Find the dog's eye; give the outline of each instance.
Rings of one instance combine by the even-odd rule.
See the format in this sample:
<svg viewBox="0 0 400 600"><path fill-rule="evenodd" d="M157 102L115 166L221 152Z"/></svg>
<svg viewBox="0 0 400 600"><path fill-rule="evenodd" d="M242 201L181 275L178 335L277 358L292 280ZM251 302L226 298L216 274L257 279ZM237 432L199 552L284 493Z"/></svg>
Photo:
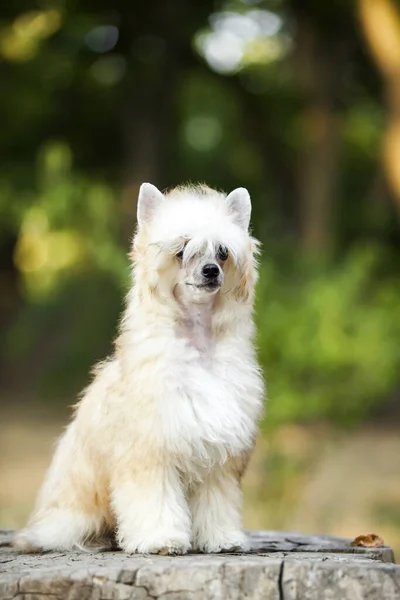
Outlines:
<svg viewBox="0 0 400 600"><path fill-rule="evenodd" d="M185 249L188 242L186 241L183 246L181 250L175 254L175 256L178 260L182 260L184 252Z"/></svg>
<svg viewBox="0 0 400 600"><path fill-rule="evenodd" d="M228 250L227 248L223 246L219 246L217 254L218 258L222 261L226 261L228 257Z"/></svg>

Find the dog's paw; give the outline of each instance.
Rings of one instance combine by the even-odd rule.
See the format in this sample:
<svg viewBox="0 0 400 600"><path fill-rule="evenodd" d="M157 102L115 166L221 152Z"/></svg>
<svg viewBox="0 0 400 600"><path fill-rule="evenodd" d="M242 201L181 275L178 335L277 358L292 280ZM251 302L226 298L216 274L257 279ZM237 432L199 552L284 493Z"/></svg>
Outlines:
<svg viewBox="0 0 400 600"><path fill-rule="evenodd" d="M148 551L150 554L167 555L179 555L187 553L188 549L188 546L184 546L177 544L172 543L171 545L166 545L160 548L155 548Z"/></svg>
<svg viewBox="0 0 400 600"><path fill-rule="evenodd" d="M190 545L189 536L172 536L169 538L158 538L143 540L136 540L122 544L123 550L128 553L153 554L164 555L177 555L186 554Z"/></svg>
<svg viewBox="0 0 400 600"><path fill-rule="evenodd" d="M205 540L199 539L193 543L193 548L198 551L206 553L217 553L241 551L245 552L249 547L248 541L245 535L242 531L233 531L231 532L220 533L219 535L215 535Z"/></svg>

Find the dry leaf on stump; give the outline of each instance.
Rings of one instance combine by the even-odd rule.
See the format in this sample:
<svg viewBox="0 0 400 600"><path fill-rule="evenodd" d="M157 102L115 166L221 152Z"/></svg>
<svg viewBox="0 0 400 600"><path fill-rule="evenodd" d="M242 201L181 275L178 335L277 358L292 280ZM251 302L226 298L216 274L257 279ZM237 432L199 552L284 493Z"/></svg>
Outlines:
<svg viewBox="0 0 400 600"><path fill-rule="evenodd" d="M373 534L362 535L358 536L351 542L350 546L367 547L372 548L383 547L384 543L383 539L379 535L371 533Z"/></svg>

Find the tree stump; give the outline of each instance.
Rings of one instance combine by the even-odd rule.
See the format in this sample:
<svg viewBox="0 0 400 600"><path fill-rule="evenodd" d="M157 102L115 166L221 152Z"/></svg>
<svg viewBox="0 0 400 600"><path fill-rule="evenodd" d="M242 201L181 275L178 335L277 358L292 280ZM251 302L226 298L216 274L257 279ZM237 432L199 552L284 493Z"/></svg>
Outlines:
<svg viewBox="0 0 400 600"><path fill-rule="evenodd" d="M270 531L249 532L250 551L245 553L228 553L216 555L192 554L177 556L128 555L120 551L92 553L82 552L65 552L20 555L9 546L11 532L0 531L0 600L41 600L45 597L54 600L236 600L244 598L253 600L400 600L400 565L395 565L392 548L366 548L352 547L347 539Z"/></svg>

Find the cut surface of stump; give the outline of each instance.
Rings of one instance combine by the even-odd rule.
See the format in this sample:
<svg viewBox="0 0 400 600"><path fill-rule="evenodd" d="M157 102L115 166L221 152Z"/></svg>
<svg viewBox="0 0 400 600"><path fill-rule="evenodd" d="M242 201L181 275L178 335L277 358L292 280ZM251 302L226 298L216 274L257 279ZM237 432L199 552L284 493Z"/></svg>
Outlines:
<svg viewBox="0 0 400 600"><path fill-rule="evenodd" d="M37 554L19 554L9 546L12 532L0 530L0 600L110 600L238 600L243 598L252 600L400 600L400 565L395 564L391 547L373 548L352 547L348 539L270 531L249 532L250 549L247 553L203 554L189 554L182 556L129 555L119 551L97 552L56 552Z"/></svg>

